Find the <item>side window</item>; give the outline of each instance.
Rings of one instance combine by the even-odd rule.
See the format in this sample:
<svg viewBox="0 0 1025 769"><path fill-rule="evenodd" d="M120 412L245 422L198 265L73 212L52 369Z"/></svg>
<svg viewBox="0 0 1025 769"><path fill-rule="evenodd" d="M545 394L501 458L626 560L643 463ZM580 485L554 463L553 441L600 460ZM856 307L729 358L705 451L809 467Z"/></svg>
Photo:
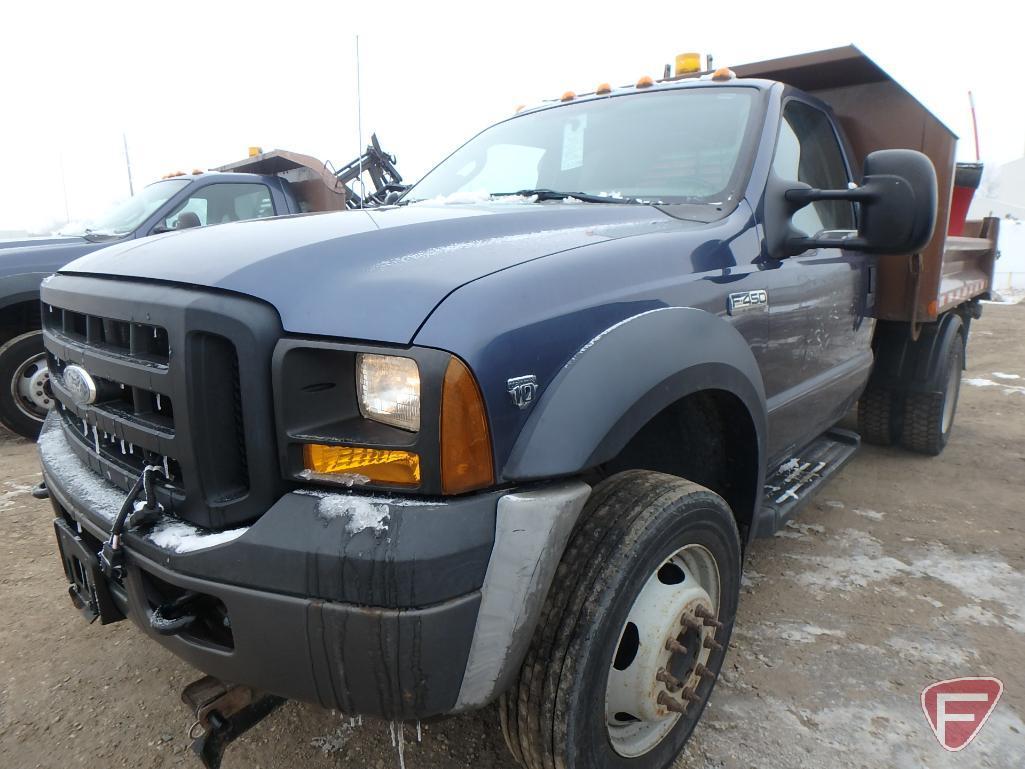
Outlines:
<svg viewBox="0 0 1025 769"><path fill-rule="evenodd" d="M791 101L785 106L773 163L774 172L783 179L800 181L820 189L845 189L850 181L843 160L842 152L831 123L825 113L801 102ZM832 230L855 230L854 205L844 201L817 201L803 208L794 215L793 222L795 227L809 235Z"/></svg>
<svg viewBox="0 0 1025 769"><path fill-rule="evenodd" d="M164 220L164 226L170 229L183 229L235 221L273 216L274 210L270 191L266 185L257 183L224 183L205 186L191 196Z"/></svg>

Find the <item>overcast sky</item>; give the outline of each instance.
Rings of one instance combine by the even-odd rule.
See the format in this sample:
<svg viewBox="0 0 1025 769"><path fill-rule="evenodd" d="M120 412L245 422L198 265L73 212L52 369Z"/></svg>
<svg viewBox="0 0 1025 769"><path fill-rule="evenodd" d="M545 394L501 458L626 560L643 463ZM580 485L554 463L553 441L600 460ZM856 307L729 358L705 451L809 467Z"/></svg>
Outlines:
<svg viewBox="0 0 1025 769"><path fill-rule="evenodd" d="M862 48L960 135L959 159L974 159L967 91L975 91L983 160L994 166L1025 154L1025 104L1017 78L1025 45L1025 6L1020 2L792 2L619 3L523 2L237 3L224 1L152 3L8 3L3 12L4 39L0 53L0 144L6 156L0 195L0 229L40 229L65 220L65 196L71 220L87 219L129 192L121 138L126 134L136 189L170 171L212 167L243 157L249 145L297 150L340 165L358 154L354 38L360 35L364 140L376 130L385 149L398 155L399 169L412 182L477 130L510 114L517 105L554 97L566 90L586 91L603 81L626 85L645 73L657 77L679 51L713 52L717 66L747 62L852 43Z"/></svg>

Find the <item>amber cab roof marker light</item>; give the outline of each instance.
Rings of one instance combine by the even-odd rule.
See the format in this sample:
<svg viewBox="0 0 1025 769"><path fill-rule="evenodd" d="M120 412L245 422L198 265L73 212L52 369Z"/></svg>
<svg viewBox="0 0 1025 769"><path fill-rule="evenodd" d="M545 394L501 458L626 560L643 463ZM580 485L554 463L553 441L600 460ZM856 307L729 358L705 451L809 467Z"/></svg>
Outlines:
<svg viewBox="0 0 1025 769"><path fill-rule="evenodd" d="M736 74L732 70L727 67L719 67L712 75L711 79L714 81L727 81L736 78Z"/></svg>
<svg viewBox="0 0 1025 769"><path fill-rule="evenodd" d="M576 97L575 92L571 91L566 91L561 95L560 101L564 102L573 101Z"/></svg>
<svg viewBox="0 0 1025 769"><path fill-rule="evenodd" d="M655 83L651 76L646 75L639 78L636 84L636 88L646 88L650 87Z"/></svg>
<svg viewBox="0 0 1025 769"><path fill-rule="evenodd" d="M610 84L606 82L599 84L595 90L595 95L606 95L611 93L612 89Z"/></svg>
<svg viewBox="0 0 1025 769"><path fill-rule="evenodd" d="M473 375L461 360L452 356L445 374L443 386L440 435L442 490L444 494L458 494L494 485L493 457L487 418L481 393Z"/></svg>
<svg viewBox="0 0 1025 769"><path fill-rule="evenodd" d="M677 76L699 72L701 69L701 54L694 52L686 52L677 55L675 59L675 75Z"/></svg>

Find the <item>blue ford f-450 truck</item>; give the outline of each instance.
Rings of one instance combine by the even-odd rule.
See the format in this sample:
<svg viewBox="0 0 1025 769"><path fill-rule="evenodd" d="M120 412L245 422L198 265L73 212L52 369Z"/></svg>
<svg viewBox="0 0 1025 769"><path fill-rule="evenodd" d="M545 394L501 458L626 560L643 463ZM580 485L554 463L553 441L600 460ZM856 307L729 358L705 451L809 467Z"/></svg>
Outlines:
<svg viewBox="0 0 1025 769"><path fill-rule="evenodd" d="M969 325L990 285L995 234L992 222L967 223L961 235L946 237L955 137L857 49L846 48L709 73L572 95L522 111L467 141L392 206L241 222L106 248L67 265L41 287L41 314L54 400L38 442L71 598L86 617L106 623L129 617L147 635L209 676L184 692L204 729L196 748L210 766L228 741L289 697L345 712L407 722L497 704L509 749L525 767L668 767L689 738L715 685L735 624L744 551L754 537L772 535L855 450L860 435L835 427L857 404L862 437L936 455L950 437Z"/></svg>

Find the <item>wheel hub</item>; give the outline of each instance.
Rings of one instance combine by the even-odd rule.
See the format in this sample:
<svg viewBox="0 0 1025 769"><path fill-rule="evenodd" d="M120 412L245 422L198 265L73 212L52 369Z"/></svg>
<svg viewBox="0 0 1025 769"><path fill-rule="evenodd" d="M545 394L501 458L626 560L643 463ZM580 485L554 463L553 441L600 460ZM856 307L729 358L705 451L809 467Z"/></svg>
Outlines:
<svg viewBox="0 0 1025 769"><path fill-rule="evenodd" d="M703 680L715 678L707 666L712 652L722 648L716 638L721 625L717 618L719 599L719 578L715 561L705 547L688 546L667 559L646 582L634 603L624 626L609 675L606 693L606 717L610 739L616 752L627 757L639 756L649 751L667 735L692 702L700 702L704 697L696 693Z"/></svg>
<svg viewBox="0 0 1025 769"><path fill-rule="evenodd" d="M11 385L12 393L15 402L23 413L33 419L41 421L54 404L48 388L50 375L46 362L45 354L41 353L31 357L20 365L15 372Z"/></svg>

